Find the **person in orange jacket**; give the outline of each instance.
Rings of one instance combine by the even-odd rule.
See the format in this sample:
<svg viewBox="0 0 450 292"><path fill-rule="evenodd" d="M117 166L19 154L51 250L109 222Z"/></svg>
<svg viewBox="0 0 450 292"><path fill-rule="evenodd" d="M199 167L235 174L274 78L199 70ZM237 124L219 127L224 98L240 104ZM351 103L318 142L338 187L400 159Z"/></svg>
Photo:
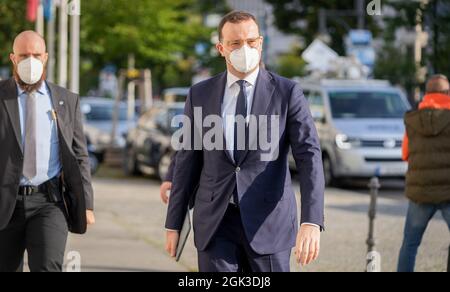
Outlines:
<svg viewBox="0 0 450 292"><path fill-rule="evenodd" d="M450 83L444 75L434 75L428 81L426 89L427 93L419 107L419 111L408 113L405 117L405 126L420 132L420 134L409 132L411 136L405 135L403 146L403 159L409 162L409 167L406 183L406 189L405 193L409 200L409 204L404 231L404 237L398 261L398 272L414 272L417 253L428 224L436 212L440 210L450 230L450 194L450 184L446 182L445 174L437 174L433 181L429 181L430 175L426 173L435 168L445 166L442 170L448 169L450 149L446 146L440 155L442 160L440 166L424 157L430 158L437 141L445 142L450 132L448 128L450 125L448 121L450 106ZM430 131L443 128L438 135L426 136L420 136L424 133L416 127ZM423 118L425 114L433 119L433 125L425 125ZM425 140L431 143L425 147L420 148L416 143L424 143ZM431 153L423 152L427 148ZM416 151L421 148L422 153ZM421 174L425 176L418 178Z"/></svg>
<svg viewBox="0 0 450 292"><path fill-rule="evenodd" d="M419 110L426 109L445 109L450 110L450 94L448 86L449 82L446 76L442 75L435 75L428 81L426 90L427 94L425 96L423 100L419 105ZM408 161L409 155L409 139L406 133L405 133L402 150L402 157L404 161Z"/></svg>

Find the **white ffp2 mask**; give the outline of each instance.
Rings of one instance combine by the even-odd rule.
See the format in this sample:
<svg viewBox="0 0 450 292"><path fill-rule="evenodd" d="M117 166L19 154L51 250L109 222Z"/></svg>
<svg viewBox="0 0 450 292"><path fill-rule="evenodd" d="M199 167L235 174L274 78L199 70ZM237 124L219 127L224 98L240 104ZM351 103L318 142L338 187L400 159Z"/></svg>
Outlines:
<svg viewBox="0 0 450 292"><path fill-rule="evenodd" d="M260 61L260 56L259 51L255 48L251 48L245 44L242 48L232 51L230 55L230 62L233 67L238 71L242 73L248 73L255 69L259 65Z"/></svg>
<svg viewBox="0 0 450 292"><path fill-rule="evenodd" d="M37 83L41 80L44 70L44 66L42 62L34 57L30 57L20 62L17 66L18 74L21 80L25 83L29 85L33 85Z"/></svg>

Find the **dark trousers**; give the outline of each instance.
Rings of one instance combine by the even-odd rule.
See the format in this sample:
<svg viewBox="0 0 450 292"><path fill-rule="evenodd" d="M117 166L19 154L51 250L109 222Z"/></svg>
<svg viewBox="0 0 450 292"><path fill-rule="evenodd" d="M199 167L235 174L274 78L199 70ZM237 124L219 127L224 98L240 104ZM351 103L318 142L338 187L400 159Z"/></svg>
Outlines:
<svg viewBox="0 0 450 292"><path fill-rule="evenodd" d="M60 202L52 202L47 195L39 193L27 197L19 196L13 216L8 226L4 230L0 231L0 272L11 272L20 271L25 250L28 252L28 261L29 267L32 272L58 272L62 271L65 250L68 234L68 227L62 203Z"/></svg>
<svg viewBox="0 0 450 292"><path fill-rule="evenodd" d="M290 260L291 250L284 251L276 254L268 255L260 255L255 253L249 244L244 231L239 210L236 206L230 205L220 226L217 232L206 250L198 253L199 267L200 272L290 272Z"/></svg>

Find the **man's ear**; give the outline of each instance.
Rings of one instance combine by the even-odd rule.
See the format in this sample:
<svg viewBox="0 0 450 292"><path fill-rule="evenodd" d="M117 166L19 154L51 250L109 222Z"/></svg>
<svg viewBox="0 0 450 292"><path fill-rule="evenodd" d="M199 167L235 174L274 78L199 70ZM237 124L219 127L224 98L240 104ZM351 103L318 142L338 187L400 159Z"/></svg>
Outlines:
<svg viewBox="0 0 450 292"><path fill-rule="evenodd" d="M224 50L224 46L223 48L222 42L221 44L220 42L216 44L216 48L222 57L225 57Z"/></svg>
<svg viewBox="0 0 450 292"><path fill-rule="evenodd" d="M10 57L11 62L15 65L16 65L15 58L15 57L14 53L10 53L9 57Z"/></svg>
<svg viewBox="0 0 450 292"><path fill-rule="evenodd" d="M48 57L49 57L48 53L45 53L44 58L44 65L46 65L48 61Z"/></svg>

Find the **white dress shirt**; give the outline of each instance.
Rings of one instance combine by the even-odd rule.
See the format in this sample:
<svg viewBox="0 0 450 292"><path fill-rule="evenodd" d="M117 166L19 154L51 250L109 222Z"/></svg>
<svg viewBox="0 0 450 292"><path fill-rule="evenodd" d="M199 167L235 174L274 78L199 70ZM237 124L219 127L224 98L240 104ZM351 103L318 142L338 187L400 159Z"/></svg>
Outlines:
<svg viewBox="0 0 450 292"><path fill-rule="evenodd" d="M226 149L229 153L231 158L234 158L234 142L235 134L234 136L235 124L235 116L237 104L237 100L240 92L240 87L238 83L241 79L235 76L228 71L227 76L227 84L225 90L222 107L222 116L224 123L224 130L226 142ZM259 66L256 70L244 79L247 83L246 86L247 108L247 122L249 121L253 103L255 88L260 69L259 70Z"/></svg>
<svg viewBox="0 0 450 292"><path fill-rule="evenodd" d="M43 82L41 87L35 92L37 98L36 101L36 128L38 132L36 135L36 148L37 170L36 176L30 180L23 176L22 177L20 183L21 186L38 186L55 177L60 174L62 167L60 159L59 142L57 125L53 115L53 107L50 92L45 82ZM26 104L28 94L24 92L17 84L20 123L22 136L22 147L25 147Z"/></svg>

